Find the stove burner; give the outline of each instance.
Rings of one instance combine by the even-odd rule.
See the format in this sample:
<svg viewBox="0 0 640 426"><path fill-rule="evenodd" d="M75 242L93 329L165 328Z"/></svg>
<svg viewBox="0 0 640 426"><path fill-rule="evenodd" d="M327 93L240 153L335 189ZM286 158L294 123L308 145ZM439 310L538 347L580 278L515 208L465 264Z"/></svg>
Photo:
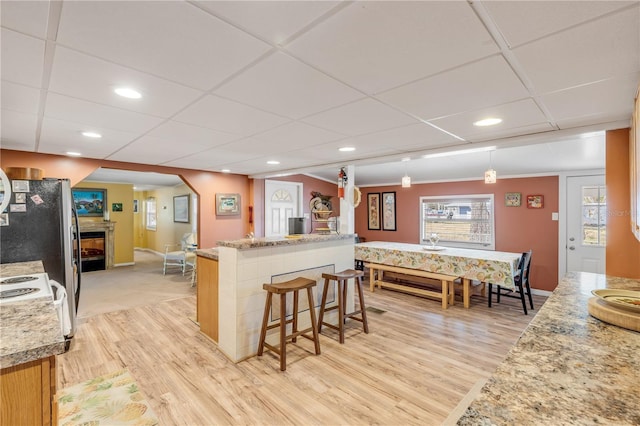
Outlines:
<svg viewBox="0 0 640 426"><path fill-rule="evenodd" d="M16 277L13 277L5 279L1 281L0 280L0 284L17 284L31 281L39 279L37 278L39 277L29 276L20 276Z"/></svg>
<svg viewBox="0 0 640 426"><path fill-rule="evenodd" d="M36 288L21 288L19 289L14 289L2 291L0 293L0 299L4 299L16 297L25 295L40 291L40 289Z"/></svg>

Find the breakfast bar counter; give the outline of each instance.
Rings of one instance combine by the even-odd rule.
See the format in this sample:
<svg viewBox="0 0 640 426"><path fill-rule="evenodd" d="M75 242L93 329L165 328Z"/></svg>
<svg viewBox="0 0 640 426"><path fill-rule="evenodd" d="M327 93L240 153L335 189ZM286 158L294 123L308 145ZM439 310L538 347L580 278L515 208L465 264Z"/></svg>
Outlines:
<svg viewBox="0 0 640 426"><path fill-rule="evenodd" d="M587 302L592 296L591 291L598 289L640 290L640 281L596 274L572 272L566 275L532 321L499 367L457 422L458 425L602 425L640 425L640 333L608 324L589 315Z"/></svg>
<svg viewBox="0 0 640 426"><path fill-rule="evenodd" d="M269 238L250 238L228 241L219 241L217 249L218 284L217 295L219 329L217 335L218 349L234 362L238 362L256 354L267 293L263 290L263 284L281 282L300 277L312 279L320 283L324 272L332 273L354 268L354 246L355 236L351 234L333 234L327 235L306 234L285 237ZM315 310L319 305L322 289L322 285L316 285L314 288ZM353 288L347 295L347 308L353 305ZM301 315L300 327L304 329L306 315ZM303 306L307 303L305 297L300 301ZM201 258L204 253L196 252Z"/></svg>

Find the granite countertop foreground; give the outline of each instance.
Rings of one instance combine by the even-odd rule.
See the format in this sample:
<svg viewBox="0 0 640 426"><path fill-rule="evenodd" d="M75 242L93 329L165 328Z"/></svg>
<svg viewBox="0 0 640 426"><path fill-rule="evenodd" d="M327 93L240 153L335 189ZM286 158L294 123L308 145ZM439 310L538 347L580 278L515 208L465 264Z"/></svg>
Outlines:
<svg viewBox="0 0 640 426"><path fill-rule="evenodd" d="M273 237L247 238L235 240L218 241L218 246L240 249L246 249L262 247L282 246L289 245L297 245L301 244L339 240L350 240L355 241L355 234L299 234L290 238L284 237Z"/></svg>
<svg viewBox="0 0 640 426"><path fill-rule="evenodd" d="M199 256L207 258L213 260L218 260L218 249L216 248L212 248L208 249L196 249L195 252L197 256Z"/></svg>
<svg viewBox="0 0 640 426"><path fill-rule="evenodd" d="M0 369L6 368L63 353L65 349L65 344L56 310L54 306L52 297L43 297L15 302L4 303L0 304ZM41 261L34 261L0 265L0 275L4 278L12 276L45 272Z"/></svg>
<svg viewBox="0 0 640 426"><path fill-rule="evenodd" d="M545 303L502 363L458 421L460 426L473 425L640 425L640 333L605 323L589 315L587 305L592 290L606 288L615 289L640 290L640 281L587 273L568 273Z"/></svg>

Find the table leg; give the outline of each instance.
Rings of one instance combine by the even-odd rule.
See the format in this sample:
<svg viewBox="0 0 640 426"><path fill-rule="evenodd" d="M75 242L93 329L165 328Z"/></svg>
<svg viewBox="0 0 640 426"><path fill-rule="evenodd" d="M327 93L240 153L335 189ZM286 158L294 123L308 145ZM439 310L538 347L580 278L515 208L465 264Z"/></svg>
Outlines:
<svg viewBox="0 0 640 426"><path fill-rule="evenodd" d="M468 309L470 305L470 280L466 278L463 278L463 299L464 307Z"/></svg>

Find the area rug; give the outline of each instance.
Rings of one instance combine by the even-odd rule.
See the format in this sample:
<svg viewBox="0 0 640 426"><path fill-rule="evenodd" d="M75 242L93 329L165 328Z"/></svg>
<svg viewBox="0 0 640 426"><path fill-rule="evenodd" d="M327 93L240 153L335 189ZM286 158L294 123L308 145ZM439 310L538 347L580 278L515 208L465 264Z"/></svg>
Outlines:
<svg viewBox="0 0 640 426"><path fill-rule="evenodd" d="M126 369L113 373L97 377L76 385L66 388L59 392L58 421L59 426L89 425L94 426L102 425L117 426L149 426L158 424L158 420L144 397L139 390L138 385Z"/></svg>

